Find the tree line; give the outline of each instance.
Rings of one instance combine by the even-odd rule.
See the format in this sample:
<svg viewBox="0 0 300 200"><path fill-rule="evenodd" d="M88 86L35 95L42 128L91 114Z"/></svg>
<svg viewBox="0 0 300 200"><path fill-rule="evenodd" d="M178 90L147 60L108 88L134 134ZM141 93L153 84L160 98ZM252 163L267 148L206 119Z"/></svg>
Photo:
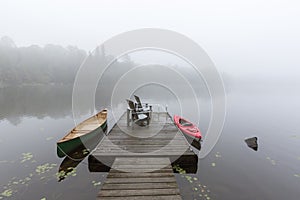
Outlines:
<svg viewBox="0 0 300 200"><path fill-rule="evenodd" d="M17 47L11 38L5 36L0 39L0 87L25 85L44 84L72 84L74 80L77 71L87 54L84 50L80 49L75 46L70 46L64 47L57 45L49 44L42 47L37 45L33 45L26 47Z"/></svg>

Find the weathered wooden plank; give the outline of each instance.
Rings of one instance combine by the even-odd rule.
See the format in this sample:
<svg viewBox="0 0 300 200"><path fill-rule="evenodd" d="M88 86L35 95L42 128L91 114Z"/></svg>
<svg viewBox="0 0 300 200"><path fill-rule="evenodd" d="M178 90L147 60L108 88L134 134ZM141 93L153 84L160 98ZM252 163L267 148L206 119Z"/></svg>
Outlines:
<svg viewBox="0 0 300 200"><path fill-rule="evenodd" d="M114 147L110 147L102 148L102 147L97 149L99 153L101 153L103 157L109 153L122 153L126 152L131 153L129 152L144 151L144 153L145 153L153 151L158 151L163 154L166 155L170 153L173 154L173 152L177 152L180 154L176 154L179 156L185 153L185 152L188 153L189 149L184 146L156 146L152 147L150 146L146 148L142 147L128 146L112 146ZM153 152L153 156L154 155L157 153Z"/></svg>
<svg viewBox="0 0 300 200"><path fill-rule="evenodd" d="M133 190L101 190L98 196L101 197L106 197L104 196L113 197L117 197L136 196L147 196L166 195L179 195L180 193L178 188L174 188L170 189L151 189Z"/></svg>
<svg viewBox="0 0 300 200"><path fill-rule="evenodd" d="M107 179L105 183L109 184L118 183L161 183L172 182L176 182L176 180L174 176L172 177L158 177L160 178L154 177L143 177L125 178L111 178Z"/></svg>
<svg viewBox="0 0 300 200"><path fill-rule="evenodd" d="M159 174L159 172L147 173L135 173L137 172L129 173L119 173L119 171L116 173L110 172L107 177L108 178L123 178L138 177L142 177L140 178L145 177L170 177L174 176L173 172L172 171L164 173L160 172Z"/></svg>
<svg viewBox="0 0 300 200"><path fill-rule="evenodd" d="M149 134L139 134L131 135L121 134L119 135L115 134L108 136L109 141L110 140L121 139L161 139L170 140L184 138L183 136L176 136L177 133L170 134L172 133L165 134L159 133L159 134L152 136L147 135Z"/></svg>
<svg viewBox="0 0 300 200"><path fill-rule="evenodd" d="M114 152L106 152L105 155L101 156L98 158L95 156L97 159L101 161L103 156L111 157L112 156L116 157L119 156L126 157L124 156L132 157L136 156L151 157L155 156L158 157L164 157L179 156L185 156L188 154L182 153L182 155L180 151L166 152L161 151L157 151L135 152L126 151L118 152L120 151L116 151Z"/></svg>
<svg viewBox="0 0 300 200"><path fill-rule="evenodd" d="M139 184L141 183L121 184L109 184L105 183L101 189L102 190L121 190L138 189L165 189L176 188L178 187L176 182L168 182L166 183L147 183Z"/></svg>
<svg viewBox="0 0 300 200"><path fill-rule="evenodd" d="M109 140L116 139L119 137L121 138L138 139L155 139L163 137L178 139L183 138L185 137L180 132L176 131L161 130L158 132L145 132L134 130L133 131L123 132L114 132L116 131L110 132L114 134L109 134L106 138L111 139Z"/></svg>
<svg viewBox="0 0 300 200"><path fill-rule="evenodd" d="M155 148L150 149L150 148L148 149L125 149L127 150L119 149L106 149L101 151L102 155L105 156L114 156L112 155L119 156L128 156L132 157L137 156L151 156L151 155L160 157L164 156L168 157L169 156L175 155L179 156L184 155L184 154L186 151L187 150L182 148L170 149L165 149L159 148L153 149Z"/></svg>
<svg viewBox="0 0 300 200"><path fill-rule="evenodd" d="M99 200L182 200L181 196L179 195L163 195L159 196L133 196L127 197L129 196L125 197L98 197Z"/></svg>
<svg viewBox="0 0 300 200"><path fill-rule="evenodd" d="M184 137L179 136L169 135L164 136L164 135L161 134L154 137L136 137L124 135L118 136L112 136L104 139L99 146L106 143L111 144L114 142L122 141L123 144L127 141L129 140L137 142L145 142L147 143L152 141L157 142L157 140L163 140L163 142L168 142L168 143L172 141L173 142L178 142L182 141L182 140L186 142ZM188 145L187 143L186 145Z"/></svg>
<svg viewBox="0 0 300 200"><path fill-rule="evenodd" d="M163 157L173 156L178 155L176 156L184 155L184 150L186 149L164 149L169 152L163 152L165 151L160 149L162 148L158 148L154 149L135 149L117 150L109 150L101 152L104 154L104 152L106 156L115 156L117 157L118 155L123 156L128 156L132 157L137 156L141 156L139 157L145 156L145 157L149 156L154 157L152 156Z"/></svg>
<svg viewBox="0 0 300 200"><path fill-rule="evenodd" d="M151 131L149 131L145 132L141 130L126 130L115 131L113 128L113 135L108 135L108 137L115 135L118 136L125 136L123 135L131 136L140 135L138 134L144 135L149 137L153 137L159 134L164 135L171 135L175 136L175 134L178 134L179 137L180 132L177 130L170 130L162 129L158 131L154 131L152 128Z"/></svg>
<svg viewBox="0 0 300 200"><path fill-rule="evenodd" d="M97 148L97 150L101 150L105 151L109 150L110 151L115 149L118 150L123 148L128 149L146 149L144 150L151 149L160 149L164 147L165 150L171 150L176 151L178 149L182 149L186 150L188 147L185 145L166 145L168 146L160 145L121 145L119 146L102 146L99 148Z"/></svg>
<svg viewBox="0 0 300 200"><path fill-rule="evenodd" d="M126 171L124 170L117 170L112 168L111 170L110 168L110 173L127 173L131 170L133 171L130 173L143 173L147 172L150 173L148 172L155 173L159 173L163 174L165 173L169 173L173 170L169 169L159 169L155 168L151 169L144 170L146 169L133 169L135 170L130 169L126 169Z"/></svg>
<svg viewBox="0 0 300 200"><path fill-rule="evenodd" d="M147 139L149 138L137 139L130 139L132 138L124 139L118 139L120 138L116 139L104 140L101 144L101 146L112 145L110 144L121 145L130 145L135 144L139 145L146 144L168 144L170 141L161 140L157 138L155 139L156 138ZM181 137L179 138L173 138L172 140L173 144L179 144L186 145L186 143Z"/></svg>
<svg viewBox="0 0 300 200"><path fill-rule="evenodd" d="M145 148L143 149L147 148L154 147L152 148L157 147L164 147L169 144L119 144L121 145L116 145L114 146L119 147L136 148ZM173 146L176 147L182 147L186 149L187 148L186 144L182 143L184 144L173 144L172 142L172 148ZM97 148L100 149L107 148L111 148L111 145L101 145L101 148Z"/></svg>
<svg viewBox="0 0 300 200"><path fill-rule="evenodd" d="M114 164L114 165L118 165L127 164L125 165L131 164L146 165L144 164L157 165L162 165L160 164L166 165L170 164L170 161L168 159L162 158L146 158L148 159L136 157L137 158L125 158L119 157L115 159Z"/></svg>
<svg viewBox="0 0 300 200"><path fill-rule="evenodd" d="M120 156L125 157L133 157L137 156L142 157L171 157L176 156L177 158L180 154L178 154L182 152L174 151L167 152L161 151L155 151L143 153L132 152L122 150L124 151L106 152L105 154L99 155L93 155L97 160L102 161L100 160L105 160L105 157L116 157ZM186 151L185 152L180 155L183 156L185 157L188 156L195 156L194 152Z"/></svg>
<svg viewBox="0 0 300 200"><path fill-rule="evenodd" d="M132 164L124 165L126 164L122 165L114 166L112 167L117 170L128 169L157 169L170 168L172 167L167 167L167 165L148 165L150 164L142 165L134 164L130 165Z"/></svg>
<svg viewBox="0 0 300 200"><path fill-rule="evenodd" d="M152 132L157 130L161 130L166 132L169 131L173 131L178 132L179 130L175 127L173 123L167 124L156 124L152 122L151 123L149 126L145 127L139 127L135 126L134 128L129 126L128 128L127 125L124 126L117 123L117 126L114 127L113 130L118 133L122 133L125 130L130 131L147 132Z"/></svg>

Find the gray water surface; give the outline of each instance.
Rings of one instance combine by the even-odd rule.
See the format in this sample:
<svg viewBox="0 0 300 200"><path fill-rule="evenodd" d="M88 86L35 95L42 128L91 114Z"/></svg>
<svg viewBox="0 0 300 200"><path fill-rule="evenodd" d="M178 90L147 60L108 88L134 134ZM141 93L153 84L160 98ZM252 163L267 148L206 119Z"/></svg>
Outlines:
<svg viewBox="0 0 300 200"><path fill-rule="evenodd" d="M184 199L250 199L298 199L300 194L299 190L300 186L300 129L299 125L300 117L300 98L292 92L283 93L248 92L236 89L227 94L227 116L221 137L212 152L205 158L198 161L198 169L196 174L176 174L177 181ZM1 107L0 124L0 172L1 176L0 199L94 199L105 179L106 173L90 173L87 166L88 162L85 158L71 174L62 181L58 182L57 172L63 159L56 156L56 142L68 132L74 125L71 107L71 98L72 88L67 86L32 87L0 89L0 103ZM209 110L202 109L202 119L199 124L204 136L209 123ZM247 146L243 139L254 136L258 138L258 151L254 151ZM170 104L169 108L170 112L178 112ZM210 102L202 99L204 108ZM87 115L91 112L87 108Z"/></svg>

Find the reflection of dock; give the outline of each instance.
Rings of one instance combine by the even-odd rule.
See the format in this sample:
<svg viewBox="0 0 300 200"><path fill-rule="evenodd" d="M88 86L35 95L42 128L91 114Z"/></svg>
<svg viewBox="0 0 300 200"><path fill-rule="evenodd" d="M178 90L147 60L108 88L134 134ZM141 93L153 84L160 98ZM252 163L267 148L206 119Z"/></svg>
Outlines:
<svg viewBox="0 0 300 200"><path fill-rule="evenodd" d="M99 198L107 197L110 199L114 197L119 197L123 199L138 199L147 196L151 199L181 199L176 181L173 172L171 164L178 165L189 173L195 173L197 170L197 163L198 159L194 152L190 151L189 145L180 131L177 129L168 113L161 113L153 112L150 124L149 126L127 126L126 114L124 114L110 132L101 142L96 148L94 152L89 157L89 170L93 172L102 171L109 171L108 177L99 194Z"/></svg>

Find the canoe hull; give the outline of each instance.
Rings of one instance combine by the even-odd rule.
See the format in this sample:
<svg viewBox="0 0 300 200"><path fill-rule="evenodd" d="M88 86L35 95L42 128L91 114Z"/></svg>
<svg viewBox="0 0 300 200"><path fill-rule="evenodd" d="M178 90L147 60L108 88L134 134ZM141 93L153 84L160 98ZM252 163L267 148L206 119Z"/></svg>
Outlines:
<svg viewBox="0 0 300 200"><path fill-rule="evenodd" d="M174 122L179 129L183 134L189 143L190 144L194 147L199 150L201 149L201 140L202 136L200 130L193 124L187 120L179 116L175 115L174 116ZM183 121L187 122L191 124L191 126L183 126L180 122L180 120L185 120Z"/></svg>
<svg viewBox="0 0 300 200"><path fill-rule="evenodd" d="M85 146L86 149L91 149L91 144L95 142L93 140L103 133L105 133L107 129L107 122L105 119L105 121L101 126L94 130L82 136L63 142L59 143L57 143L57 153L58 157L64 157L73 153L77 148L81 146Z"/></svg>

